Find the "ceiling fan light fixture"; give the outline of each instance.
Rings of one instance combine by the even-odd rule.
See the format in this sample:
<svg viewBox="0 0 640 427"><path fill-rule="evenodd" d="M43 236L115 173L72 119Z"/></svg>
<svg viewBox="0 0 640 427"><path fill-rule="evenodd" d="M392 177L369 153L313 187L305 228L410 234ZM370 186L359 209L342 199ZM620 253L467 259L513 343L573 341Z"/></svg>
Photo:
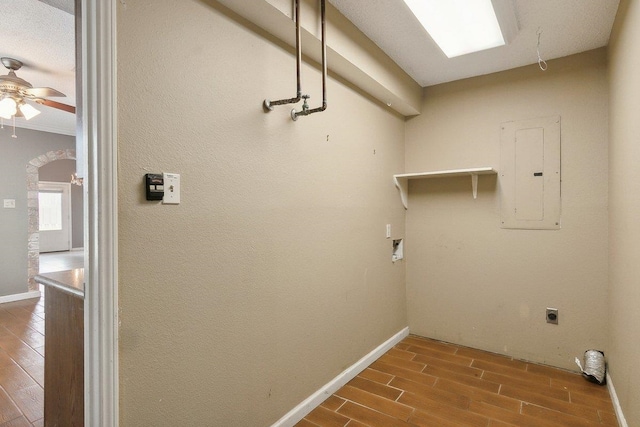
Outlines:
<svg viewBox="0 0 640 427"><path fill-rule="evenodd" d="M26 120L28 120L40 114L40 111L35 108L31 105L28 104L23 101L19 106L19 108L21 112L24 116Z"/></svg>
<svg viewBox="0 0 640 427"><path fill-rule="evenodd" d="M17 111L17 103L12 97L6 97L0 101L0 117L7 119L11 119L15 115Z"/></svg>
<svg viewBox="0 0 640 427"><path fill-rule="evenodd" d="M404 0L407 5L447 57L451 58L504 45L506 42L491 0Z"/></svg>
<svg viewBox="0 0 640 427"><path fill-rule="evenodd" d="M64 94L50 87L34 87L27 81L17 76L16 71L20 69L23 65L21 61L3 56L0 60L3 66L9 70L8 74L4 75L0 75L0 118L9 120L17 118L24 118L28 120L40 114L40 111L24 101L27 100L60 110L75 113L76 107L46 99L44 98L53 97L65 97Z"/></svg>

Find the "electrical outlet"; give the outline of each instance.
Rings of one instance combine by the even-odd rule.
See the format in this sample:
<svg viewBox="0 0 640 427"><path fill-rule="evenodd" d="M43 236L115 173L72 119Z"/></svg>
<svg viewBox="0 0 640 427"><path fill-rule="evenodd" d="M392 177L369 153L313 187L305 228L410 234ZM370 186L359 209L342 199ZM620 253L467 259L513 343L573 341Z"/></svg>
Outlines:
<svg viewBox="0 0 640 427"><path fill-rule="evenodd" d="M554 308L547 308L546 311L546 322L552 324L558 324L558 309Z"/></svg>

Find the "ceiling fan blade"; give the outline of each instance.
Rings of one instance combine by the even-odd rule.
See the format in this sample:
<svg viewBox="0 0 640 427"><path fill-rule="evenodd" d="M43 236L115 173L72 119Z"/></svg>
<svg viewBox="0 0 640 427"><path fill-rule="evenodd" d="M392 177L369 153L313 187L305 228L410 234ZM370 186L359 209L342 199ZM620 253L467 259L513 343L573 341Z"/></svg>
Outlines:
<svg viewBox="0 0 640 427"><path fill-rule="evenodd" d="M34 100L39 104L47 106L72 113L75 114L76 110L76 107L61 103L58 102L45 99L38 99Z"/></svg>
<svg viewBox="0 0 640 427"><path fill-rule="evenodd" d="M54 89L47 87L38 87L34 88L29 88L22 91L28 96L41 98L48 97L67 97L64 94Z"/></svg>

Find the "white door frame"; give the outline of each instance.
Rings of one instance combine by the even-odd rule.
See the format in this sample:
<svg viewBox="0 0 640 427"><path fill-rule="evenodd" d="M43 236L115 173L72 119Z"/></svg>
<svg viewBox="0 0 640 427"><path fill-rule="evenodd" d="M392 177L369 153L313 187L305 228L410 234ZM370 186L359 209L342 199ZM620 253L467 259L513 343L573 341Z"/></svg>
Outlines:
<svg viewBox="0 0 640 427"><path fill-rule="evenodd" d="M71 194L71 184L63 182L39 181L38 184L38 188L39 192L44 191L51 191L58 192L59 189L62 196L62 205L63 215L62 222L64 231L64 224L66 224L67 244L65 250L71 250L72 246L72 230L73 226ZM39 229L39 234L40 252L42 252L43 243L43 231ZM53 231L45 231L44 233L58 233L60 236L60 231L57 230ZM52 238L50 236L47 240L47 242Z"/></svg>
<svg viewBox="0 0 640 427"><path fill-rule="evenodd" d="M85 325L84 339L85 358L85 425L95 427L117 427L119 422L118 399L118 341L117 312L118 298L117 189L116 58L116 0L81 0L81 37L82 49L80 69L82 77L81 139L85 150L82 159L86 171L84 183L85 201L84 209L85 223L85 297L84 301Z"/></svg>

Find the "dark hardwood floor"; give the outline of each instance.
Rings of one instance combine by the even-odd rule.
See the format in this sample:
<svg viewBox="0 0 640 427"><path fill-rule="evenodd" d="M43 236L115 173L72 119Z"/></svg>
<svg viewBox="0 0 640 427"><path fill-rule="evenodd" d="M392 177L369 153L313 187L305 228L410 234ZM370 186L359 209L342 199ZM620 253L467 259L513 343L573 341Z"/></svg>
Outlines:
<svg viewBox="0 0 640 427"><path fill-rule="evenodd" d="M529 363L490 353L410 335L334 394L297 424L298 427L425 426L443 427L466 426L491 427L520 426L534 427L551 426L618 426L607 387L589 383L581 375L545 366Z"/></svg>

